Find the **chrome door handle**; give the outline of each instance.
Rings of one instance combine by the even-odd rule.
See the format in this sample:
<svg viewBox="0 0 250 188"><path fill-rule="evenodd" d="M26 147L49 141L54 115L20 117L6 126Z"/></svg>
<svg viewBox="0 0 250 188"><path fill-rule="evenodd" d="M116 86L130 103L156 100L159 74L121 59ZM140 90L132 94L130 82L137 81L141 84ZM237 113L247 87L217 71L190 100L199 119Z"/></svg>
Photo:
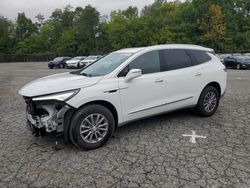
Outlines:
<svg viewBox="0 0 250 188"><path fill-rule="evenodd" d="M199 72L198 72L194 74L196 75L194 76L201 76L203 74Z"/></svg>
<svg viewBox="0 0 250 188"><path fill-rule="evenodd" d="M161 83L165 80L161 79L157 79L156 78L155 83Z"/></svg>

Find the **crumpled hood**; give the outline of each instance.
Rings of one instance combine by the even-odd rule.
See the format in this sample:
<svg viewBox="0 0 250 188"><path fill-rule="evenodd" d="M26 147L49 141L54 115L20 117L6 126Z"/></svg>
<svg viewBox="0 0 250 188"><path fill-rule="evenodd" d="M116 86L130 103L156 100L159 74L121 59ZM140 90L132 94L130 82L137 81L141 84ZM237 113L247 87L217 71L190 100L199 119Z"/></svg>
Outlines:
<svg viewBox="0 0 250 188"><path fill-rule="evenodd" d="M80 88L84 88L95 84L99 82L103 77L89 77L67 73L62 73L54 75L45 77L33 81L29 83L24 86L19 90L19 94L23 96L30 97L38 96L43 95L59 92L76 89Z"/></svg>

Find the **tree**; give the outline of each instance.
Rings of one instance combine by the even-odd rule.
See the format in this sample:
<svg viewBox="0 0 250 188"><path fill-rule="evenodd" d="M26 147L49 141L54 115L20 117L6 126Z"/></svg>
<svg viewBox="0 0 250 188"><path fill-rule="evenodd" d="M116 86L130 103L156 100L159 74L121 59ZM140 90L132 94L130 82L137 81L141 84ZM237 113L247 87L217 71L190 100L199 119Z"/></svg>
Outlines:
<svg viewBox="0 0 250 188"><path fill-rule="evenodd" d="M43 15L39 13L36 17L36 18L38 21L37 25L40 27L44 24L44 21L45 19Z"/></svg>
<svg viewBox="0 0 250 188"><path fill-rule="evenodd" d="M25 16L25 13L18 13L17 19L16 22L16 28L15 33L16 31L16 39L19 41L21 41L31 36L36 34L38 32L38 28L37 28L36 24L33 23L30 19Z"/></svg>
<svg viewBox="0 0 250 188"><path fill-rule="evenodd" d="M212 4L209 8L208 14L203 18L200 20L198 20L199 25L199 29L203 32L205 40L209 41L211 45L212 48L217 48L215 49L221 50L221 48L220 43L226 40L226 35L225 33L226 29L226 25L223 20L224 16L219 5L216 5Z"/></svg>
<svg viewBox="0 0 250 188"><path fill-rule="evenodd" d="M50 20L55 23L58 27L58 28L62 30L67 29L73 26L74 11L72 11L72 7L69 5L67 5L67 6L63 8L65 9L56 9L53 11L51 17L50 15Z"/></svg>
<svg viewBox="0 0 250 188"><path fill-rule="evenodd" d="M75 54L77 51L77 46L76 33L74 28L70 28L72 29L65 30L62 35L58 42L57 43L55 47L56 47L56 50L57 54Z"/></svg>
<svg viewBox="0 0 250 188"><path fill-rule="evenodd" d="M13 49L15 44L14 32L13 34L14 27L13 23L9 20L7 19L2 16L0 16L0 53L13 53Z"/></svg>
<svg viewBox="0 0 250 188"><path fill-rule="evenodd" d="M100 13L93 7L89 5L84 8L78 7L75 9L74 26L76 30L76 39L78 43L77 53L87 53L87 54L95 51L96 45L96 44L95 40L98 35L99 19Z"/></svg>

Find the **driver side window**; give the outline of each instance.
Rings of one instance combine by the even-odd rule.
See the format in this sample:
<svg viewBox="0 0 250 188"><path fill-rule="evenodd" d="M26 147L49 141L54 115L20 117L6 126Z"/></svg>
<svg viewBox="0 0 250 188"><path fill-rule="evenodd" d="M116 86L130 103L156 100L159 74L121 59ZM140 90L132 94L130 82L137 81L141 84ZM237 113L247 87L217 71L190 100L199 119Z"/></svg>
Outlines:
<svg viewBox="0 0 250 188"><path fill-rule="evenodd" d="M134 60L122 71L120 73L118 76L119 77L126 76L127 73L132 69L140 69L142 70L142 74L146 74L160 72L161 68L160 64L159 53L158 51L150 51L152 52L148 52L138 57Z"/></svg>

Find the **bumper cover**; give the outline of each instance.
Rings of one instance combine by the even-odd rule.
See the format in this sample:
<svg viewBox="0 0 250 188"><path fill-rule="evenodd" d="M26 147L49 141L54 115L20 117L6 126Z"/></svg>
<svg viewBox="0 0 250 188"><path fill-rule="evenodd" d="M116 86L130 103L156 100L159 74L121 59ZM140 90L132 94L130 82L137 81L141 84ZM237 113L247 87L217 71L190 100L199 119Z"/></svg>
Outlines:
<svg viewBox="0 0 250 188"><path fill-rule="evenodd" d="M65 142L68 142L68 131L71 117L72 117L74 110L74 108L73 108L68 105L64 105L60 110L53 112L53 115L41 116L36 115L31 112L27 106L27 110L26 112L27 122L27 128L31 131L34 136L43 136L49 134L59 135L63 135Z"/></svg>

